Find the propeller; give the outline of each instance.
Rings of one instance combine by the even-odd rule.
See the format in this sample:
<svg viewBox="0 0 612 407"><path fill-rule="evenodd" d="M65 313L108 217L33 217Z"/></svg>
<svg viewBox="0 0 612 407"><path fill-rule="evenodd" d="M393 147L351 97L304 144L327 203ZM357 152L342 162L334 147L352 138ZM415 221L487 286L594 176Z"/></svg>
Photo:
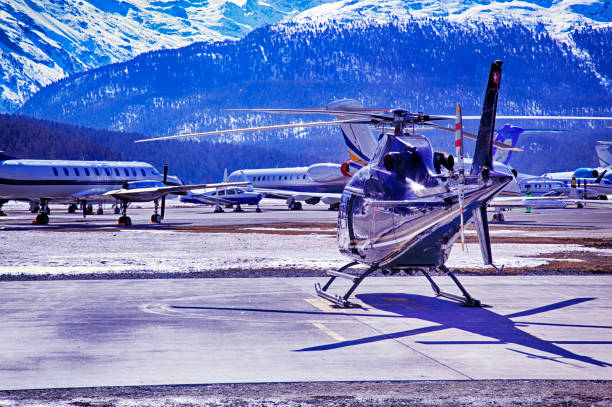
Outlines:
<svg viewBox="0 0 612 407"><path fill-rule="evenodd" d="M607 172L608 171L607 169L603 171L597 178L594 183L595 183L599 184Z"/></svg>
<svg viewBox="0 0 612 407"><path fill-rule="evenodd" d="M160 214L162 219L164 218L165 212L165 203L166 197L164 194L161 199L161 210ZM168 167L168 163L164 164L163 173L163 182L166 186L167 185Z"/></svg>
<svg viewBox="0 0 612 407"><path fill-rule="evenodd" d="M465 251L464 221L463 212L464 214L464 190L465 182L463 152L463 135L462 118L460 105L457 103L456 112L455 135L455 141L456 155L458 159L458 169L459 173L458 186L458 197L460 209L460 231L462 251Z"/></svg>

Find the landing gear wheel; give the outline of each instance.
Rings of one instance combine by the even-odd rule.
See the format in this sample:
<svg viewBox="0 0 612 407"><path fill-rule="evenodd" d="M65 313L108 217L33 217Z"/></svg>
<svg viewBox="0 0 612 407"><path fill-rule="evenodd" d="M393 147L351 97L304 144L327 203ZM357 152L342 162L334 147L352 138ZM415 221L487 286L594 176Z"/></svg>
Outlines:
<svg viewBox="0 0 612 407"><path fill-rule="evenodd" d="M221 207L217 207L216 209L215 207L214 213L223 213L224 211Z"/></svg>
<svg viewBox="0 0 612 407"><path fill-rule="evenodd" d="M289 209L292 210L300 210L302 209L302 205L301 202L292 201L290 205L289 204Z"/></svg>
<svg viewBox="0 0 612 407"><path fill-rule="evenodd" d="M258 212L259 213L263 211L258 207L257 209L256 207L256 212Z"/></svg>
<svg viewBox="0 0 612 407"><path fill-rule="evenodd" d="M132 225L131 218L127 216L121 216L118 222L119 226L130 226Z"/></svg>
<svg viewBox="0 0 612 407"><path fill-rule="evenodd" d="M49 223L49 219L48 215L44 213L40 213L37 217L36 219L36 223L40 225L46 225Z"/></svg>
<svg viewBox="0 0 612 407"><path fill-rule="evenodd" d="M40 211L40 207L39 205L35 205L31 207L30 210L31 213L36 213Z"/></svg>
<svg viewBox="0 0 612 407"><path fill-rule="evenodd" d="M91 215L93 212L93 206L89 205L87 205L85 212L86 215Z"/></svg>
<svg viewBox="0 0 612 407"><path fill-rule="evenodd" d="M498 221L500 222L504 222L505 220L504 215L500 213L498 216Z"/></svg>
<svg viewBox="0 0 612 407"><path fill-rule="evenodd" d="M120 210L119 206L116 206L114 209L114 213L117 214L121 213L120 212Z"/></svg>
<svg viewBox="0 0 612 407"><path fill-rule="evenodd" d="M68 208L67 212L70 213L75 213L77 208L78 207L74 204L70 204L68 207Z"/></svg>
<svg viewBox="0 0 612 407"><path fill-rule="evenodd" d="M6 212L2 210L0 210L0 216L7 216Z"/></svg>
<svg viewBox="0 0 612 407"><path fill-rule="evenodd" d="M582 208L585 206L583 204L579 202L578 204L577 202L577 208Z"/></svg>
<svg viewBox="0 0 612 407"><path fill-rule="evenodd" d="M156 214L153 214L151 217L151 222L154 223L161 223L162 219L160 215Z"/></svg>
<svg viewBox="0 0 612 407"><path fill-rule="evenodd" d="M102 208L98 208L96 212L97 215L103 215L104 212Z"/></svg>

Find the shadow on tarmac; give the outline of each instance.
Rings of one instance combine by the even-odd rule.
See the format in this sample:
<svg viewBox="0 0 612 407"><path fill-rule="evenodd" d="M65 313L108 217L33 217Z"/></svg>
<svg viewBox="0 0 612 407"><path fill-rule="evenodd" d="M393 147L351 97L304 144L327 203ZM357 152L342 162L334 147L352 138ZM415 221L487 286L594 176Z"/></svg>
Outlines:
<svg viewBox="0 0 612 407"><path fill-rule="evenodd" d="M356 296L359 300L373 308L407 318L419 319L439 325L430 327L379 335L301 349L296 351L323 351L391 339L399 339L442 330L455 328L482 336L493 338L489 341L414 341L418 343L428 345L447 345L514 344L566 358L602 367L611 367L612 364L586 356L575 354L556 345L556 343L577 344L612 344L612 342L592 341L582 341L560 342L546 341L520 330L519 326L538 325L589 328L612 329L612 326L576 325L528 322L514 322L511 318L529 316L555 310L593 300L596 298L576 298L508 315L500 315L484 308L465 308L447 300L417 295L391 293L393 294L362 294ZM544 359L566 364L557 358L532 354L509 348L512 351L523 354L531 358Z"/></svg>

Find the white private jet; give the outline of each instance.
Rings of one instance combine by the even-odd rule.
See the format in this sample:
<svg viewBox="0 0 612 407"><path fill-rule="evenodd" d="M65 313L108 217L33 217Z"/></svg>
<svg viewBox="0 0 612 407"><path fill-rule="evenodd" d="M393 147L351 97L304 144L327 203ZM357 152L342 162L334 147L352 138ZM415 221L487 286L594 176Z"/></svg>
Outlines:
<svg viewBox="0 0 612 407"><path fill-rule="evenodd" d="M165 195L170 194L179 194L189 190L209 187L245 185L245 182L213 184L183 185L177 177L167 177L167 165L164 166L164 175L160 174L151 164L132 161L95 161L19 159L0 153L0 207L9 200L21 200L39 203L39 211L35 223L45 225L49 223L49 202L70 203L78 202L83 204L83 217L86 213L87 201L102 201L111 197L120 201L121 216L118 224L122 226L131 226L131 219L127 215L127 208L131 202L155 201L155 209L151 219L153 223L160 223L164 216L165 206ZM161 213L158 213L160 198L161 202Z"/></svg>

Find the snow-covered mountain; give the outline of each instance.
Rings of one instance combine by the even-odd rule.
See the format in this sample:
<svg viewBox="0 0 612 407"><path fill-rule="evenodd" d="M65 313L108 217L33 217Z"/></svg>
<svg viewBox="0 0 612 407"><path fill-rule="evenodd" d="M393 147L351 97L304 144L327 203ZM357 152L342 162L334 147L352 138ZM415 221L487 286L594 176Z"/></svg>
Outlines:
<svg viewBox="0 0 612 407"><path fill-rule="evenodd" d="M499 1L477 0L191 0L1 0L0 8L0 112L11 111L20 106L41 87L69 75L110 63L126 61L143 52L167 48L177 48L199 41L214 41L239 39L257 27L284 19L288 22L277 27L282 30L304 29L309 30L323 23L328 27L330 22L360 24L364 22L434 18L444 18L456 23L469 24L475 21L494 22L518 20L524 25L548 31L554 37L568 42L573 52L580 53L567 34L572 26L587 24L594 27L612 24L612 11L609 0L503 0ZM587 62L590 55L584 55Z"/></svg>
<svg viewBox="0 0 612 407"><path fill-rule="evenodd" d="M587 24L593 26L610 25L612 21L612 8L609 0L502 0L498 1L484 0L339 0L314 7L301 13L291 20L300 23L327 22L331 21L346 22L398 19L396 20L434 18L443 18L455 23L468 24L475 21L490 23L515 20L520 21L522 25L533 28L539 26L554 37L567 40L567 32L579 25Z"/></svg>
<svg viewBox="0 0 612 407"><path fill-rule="evenodd" d="M1 0L0 6L0 112L9 111L19 106L40 87L71 74L110 63L125 61L147 51L185 46L197 41L213 41L238 39L258 27L298 13L329 0L168 0Z"/></svg>

